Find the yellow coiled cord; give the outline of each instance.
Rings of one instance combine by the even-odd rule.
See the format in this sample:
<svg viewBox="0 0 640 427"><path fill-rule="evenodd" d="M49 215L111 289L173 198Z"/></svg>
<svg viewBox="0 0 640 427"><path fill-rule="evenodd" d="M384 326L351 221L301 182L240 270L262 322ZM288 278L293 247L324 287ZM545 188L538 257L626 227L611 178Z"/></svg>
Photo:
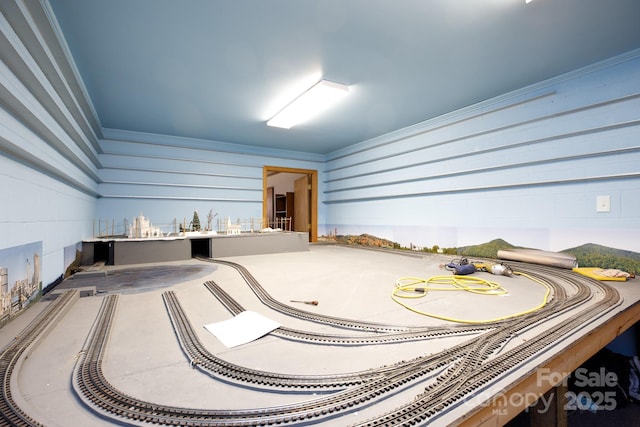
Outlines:
<svg viewBox="0 0 640 427"><path fill-rule="evenodd" d="M431 291L461 291L494 296L507 294L507 290L498 283L473 276L436 276L426 279L411 277L401 278L397 280L391 296L394 301L404 307L418 314L446 321L470 324L485 324L522 316L533 312L545 306L551 293L551 288L545 283L533 277L521 272L514 272L513 274L525 277L539 284L545 288L545 293L542 302L535 307L527 310L505 316L484 320L459 319L425 312L414 308L401 300L423 298Z"/></svg>

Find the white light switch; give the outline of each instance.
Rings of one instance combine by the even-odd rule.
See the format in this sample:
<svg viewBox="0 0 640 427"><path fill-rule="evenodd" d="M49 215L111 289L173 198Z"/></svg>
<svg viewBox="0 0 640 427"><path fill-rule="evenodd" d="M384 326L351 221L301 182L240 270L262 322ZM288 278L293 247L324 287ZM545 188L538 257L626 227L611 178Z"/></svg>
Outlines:
<svg viewBox="0 0 640 427"><path fill-rule="evenodd" d="M610 196L608 195L603 195L601 196L597 196L596 201L596 212L610 212Z"/></svg>

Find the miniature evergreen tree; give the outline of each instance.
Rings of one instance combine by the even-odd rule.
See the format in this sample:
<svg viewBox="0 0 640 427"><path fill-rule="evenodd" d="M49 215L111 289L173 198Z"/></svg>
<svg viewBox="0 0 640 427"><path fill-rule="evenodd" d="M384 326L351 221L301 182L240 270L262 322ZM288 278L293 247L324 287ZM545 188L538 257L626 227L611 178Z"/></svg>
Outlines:
<svg viewBox="0 0 640 427"><path fill-rule="evenodd" d="M192 223L192 230L195 231L200 231L201 229L200 221L199 218L197 210L194 210L194 213Z"/></svg>

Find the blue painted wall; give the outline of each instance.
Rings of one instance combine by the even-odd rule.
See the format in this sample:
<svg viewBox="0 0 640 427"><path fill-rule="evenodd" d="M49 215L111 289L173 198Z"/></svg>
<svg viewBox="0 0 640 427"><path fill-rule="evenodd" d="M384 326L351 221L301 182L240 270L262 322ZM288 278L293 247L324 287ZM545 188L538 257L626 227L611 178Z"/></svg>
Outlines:
<svg viewBox="0 0 640 427"><path fill-rule="evenodd" d="M266 165L319 170L319 235L337 231L342 234L372 233L408 245L449 247L480 243L499 237L518 245L557 250L592 242L640 252L640 143L640 52L635 52L568 74L324 156L196 140L102 129L44 11L1 3L0 30L5 48L0 53L0 201L0 249L43 241L43 284L48 284L64 272L64 250L95 234L97 220L118 223L142 213L158 225L190 218L195 208L203 218L210 209L222 217L245 218L262 216L262 167ZM611 212L596 212L596 197L604 194L611 197ZM12 20L32 22L28 25L10 26ZM46 37L34 37L34 30Z"/></svg>
<svg viewBox="0 0 640 427"><path fill-rule="evenodd" d="M211 210L217 215L216 220L229 218L233 221L262 217L263 189L263 165L278 166L322 171L324 158L318 155L275 150L268 150L234 144L109 130L104 130L105 138L99 142L104 152L100 157L103 167L99 172L100 176L98 210L101 219L106 222L114 220L118 224L123 224L126 217L130 224L133 217L142 214L166 232L173 232L173 221L190 223L194 210L198 211L201 224ZM319 222L325 222L321 212Z"/></svg>
<svg viewBox="0 0 640 427"><path fill-rule="evenodd" d="M0 10L0 108L0 250L42 241L42 282L45 287L63 274L65 266L65 248L73 246L91 233L91 219L95 216L99 162L99 148L96 135L98 127L80 87L74 84L72 71L65 61L65 54L57 43L46 15L41 9L21 7L18 2L1 2Z"/></svg>
<svg viewBox="0 0 640 427"><path fill-rule="evenodd" d="M514 92L331 154L326 162L324 204L328 205L325 232L336 231L340 234L370 233L407 245L453 247L482 243L500 237L513 244L551 250L561 250L591 242L640 252L640 143L640 52L636 51ZM611 196L611 212L596 212L596 200L599 195Z"/></svg>

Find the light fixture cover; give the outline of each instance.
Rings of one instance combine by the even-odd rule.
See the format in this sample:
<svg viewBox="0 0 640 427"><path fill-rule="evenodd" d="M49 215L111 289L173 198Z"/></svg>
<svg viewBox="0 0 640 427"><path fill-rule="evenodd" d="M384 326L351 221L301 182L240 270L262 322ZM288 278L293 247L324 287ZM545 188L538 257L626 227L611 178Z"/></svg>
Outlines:
<svg viewBox="0 0 640 427"><path fill-rule="evenodd" d="M349 87L341 84L325 80L321 80L296 98L267 122L268 126L278 127L288 129L314 116L327 109L336 103L349 93Z"/></svg>

